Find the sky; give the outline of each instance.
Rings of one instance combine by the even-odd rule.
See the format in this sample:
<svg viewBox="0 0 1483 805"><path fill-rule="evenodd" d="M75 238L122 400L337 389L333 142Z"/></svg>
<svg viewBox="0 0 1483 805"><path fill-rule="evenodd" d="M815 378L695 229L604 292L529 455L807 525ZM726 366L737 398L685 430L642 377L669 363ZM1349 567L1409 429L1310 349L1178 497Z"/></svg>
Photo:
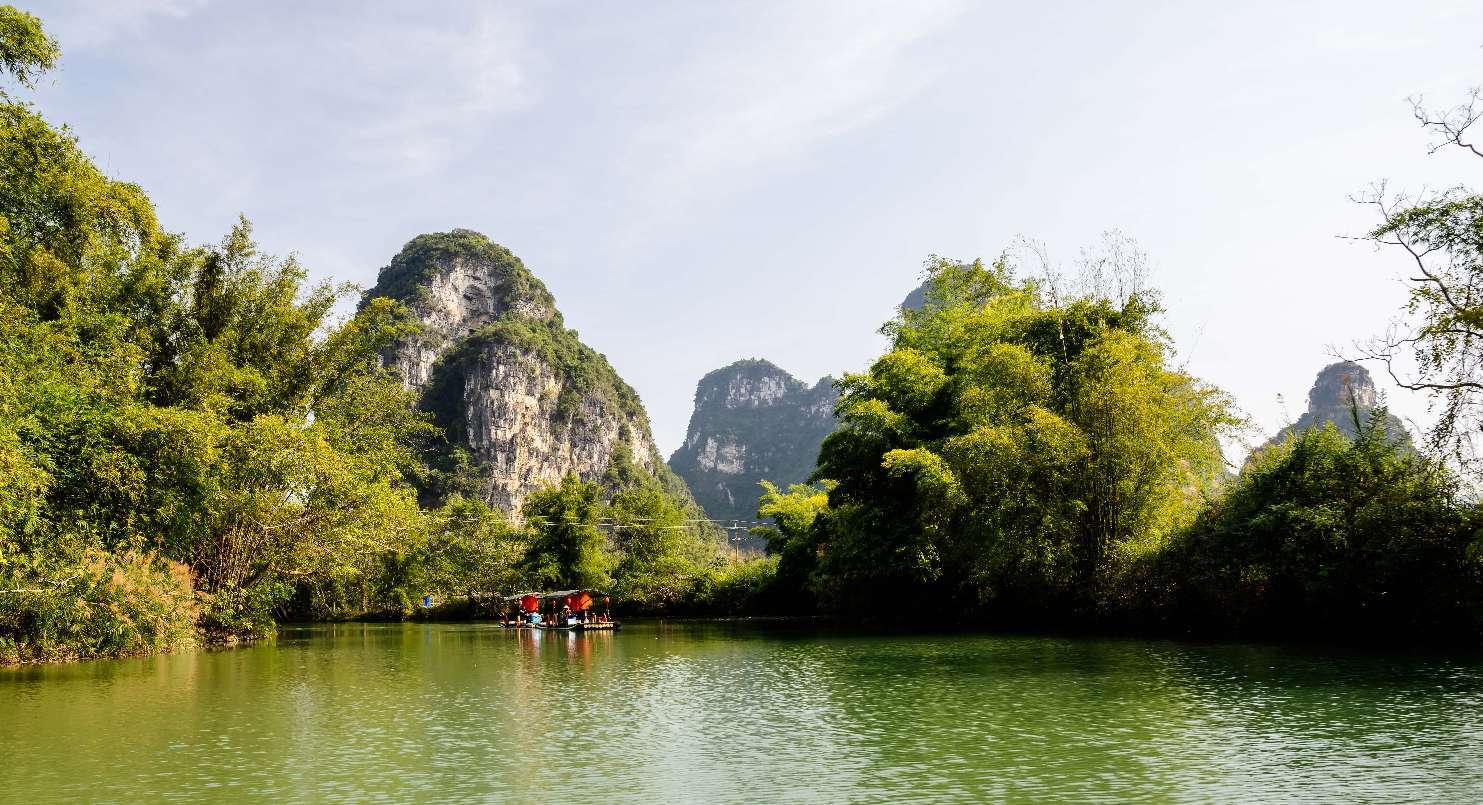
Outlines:
<svg viewBox="0 0 1483 805"><path fill-rule="evenodd" d="M764 357L806 381L866 368L886 345L877 330L914 286L927 255L992 259L1023 236L1045 243L1053 260L1068 266L1107 229L1133 237L1151 262L1181 366L1231 393L1261 432L1272 433L1298 416L1316 372L1355 342L1380 334L1405 302L1405 262L1354 237L1376 224L1373 212L1352 200L1379 181L1406 190L1483 183L1479 161L1445 151L1431 156L1407 98L1448 106L1483 81L1483 2L996 3L947 0L735 3L409 2L230 3L210 0L125 0L25 3L63 44L62 65L27 96L53 121L67 123L106 173L144 186L166 227L200 243L217 242L244 213L267 252L297 255L315 278L368 286L404 243L419 233L471 227L511 249L551 288L568 323L640 392L666 455L682 442L698 378L739 358ZM1390 389L1389 405L1419 426L1428 423L1426 398Z"/></svg>

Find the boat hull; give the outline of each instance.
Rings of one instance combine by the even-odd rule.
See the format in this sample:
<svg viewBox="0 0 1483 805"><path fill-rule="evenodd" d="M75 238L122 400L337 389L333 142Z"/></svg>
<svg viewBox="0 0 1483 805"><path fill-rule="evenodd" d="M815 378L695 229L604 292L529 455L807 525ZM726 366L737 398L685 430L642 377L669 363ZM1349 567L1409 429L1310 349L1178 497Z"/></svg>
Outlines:
<svg viewBox="0 0 1483 805"><path fill-rule="evenodd" d="M571 631L614 631L620 628L620 624L616 623L574 624L546 624L542 623L538 628L550 630Z"/></svg>

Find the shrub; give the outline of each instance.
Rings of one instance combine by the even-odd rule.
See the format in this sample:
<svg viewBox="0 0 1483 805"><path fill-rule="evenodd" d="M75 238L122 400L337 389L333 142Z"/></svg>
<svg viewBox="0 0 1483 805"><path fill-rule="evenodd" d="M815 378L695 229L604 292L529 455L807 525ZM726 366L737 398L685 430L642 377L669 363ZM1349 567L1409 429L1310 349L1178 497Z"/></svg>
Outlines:
<svg viewBox="0 0 1483 805"><path fill-rule="evenodd" d="M1174 623L1207 632L1364 636L1382 633L1410 638L1478 630L1483 591L1483 567L1476 558L1476 511L1459 501L1456 480L1434 460L1392 447L1378 428L1370 426L1352 443L1331 426L1306 432L1255 457L1230 490L1157 560L1146 591ZM1383 408L1371 422L1383 422Z"/></svg>
<svg viewBox="0 0 1483 805"><path fill-rule="evenodd" d="M30 567L7 575L6 589L0 591L0 661L29 661L116 656L174 650L191 646L195 642L197 610L190 572L185 565L167 560L152 552L128 551L119 554L88 547L75 563L57 564L44 568Z"/></svg>

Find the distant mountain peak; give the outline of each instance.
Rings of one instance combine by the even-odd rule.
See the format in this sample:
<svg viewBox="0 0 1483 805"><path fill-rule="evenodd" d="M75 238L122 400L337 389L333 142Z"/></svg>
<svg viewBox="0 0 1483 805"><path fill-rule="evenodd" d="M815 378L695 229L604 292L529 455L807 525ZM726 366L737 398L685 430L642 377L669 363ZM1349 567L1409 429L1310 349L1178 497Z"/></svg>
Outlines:
<svg viewBox="0 0 1483 805"><path fill-rule="evenodd" d="M1378 403L1378 392L1369 371L1360 364L1350 361L1340 361L1326 367L1320 371L1308 395L1308 412L1320 412L1347 409L1354 403L1362 409L1375 408Z"/></svg>
<svg viewBox="0 0 1483 805"><path fill-rule="evenodd" d="M712 518L726 520L754 520L762 479L784 486L804 481L814 471L820 444L835 427L833 409L839 393L828 375L811 386L766 360L749 357L708 373L696 384L695 406L684 443L671 457L668 464L689 486L696 499Z"/></svg>
<svg viewBox="0 0 1483 805"><path fill-rule="evenodd" d="M930 282L924 282L906 296L898 307L904 310L922 310L926 305Z"/></svg>
<svg viewBox="0 0 1483 805"><path fill-rule="evenodd" d="M1350 361L1338 361L1320 370L1308 394L1307 409L1297 421L1281 430L1267 444L1276 444L1295 434L1331 423L1342 433L1352 439L1359 433L1356 421L1361 425L1368 424L1368 419L1380 405L1378 390L1369 371L1363 365ZM1411 447L1411 438L1402 422L1393 414L1386 412L1385 421L1378 424L1384 429L1387 440L1398 446Z"/></svg>

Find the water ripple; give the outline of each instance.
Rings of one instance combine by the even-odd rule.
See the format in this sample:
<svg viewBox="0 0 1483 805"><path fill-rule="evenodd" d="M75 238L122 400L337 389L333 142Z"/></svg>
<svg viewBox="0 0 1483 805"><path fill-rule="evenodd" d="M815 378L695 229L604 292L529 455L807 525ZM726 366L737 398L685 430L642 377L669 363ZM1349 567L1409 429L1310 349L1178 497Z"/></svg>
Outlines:
<svg viewBox="0 0 1483 805"><path fill-rule="evenodd" d="M867 636L694 624L639 625L615 634L533 634L477 625L339 625L289 630L274 644L233 651L0 671L0 801L124 801L604 800L624 802L865 801L920 802L1045 799L1105 802L1133 799L1220 800L1483 801L1483 668L1471 660L1137 641L965 636Z"/></svg>

